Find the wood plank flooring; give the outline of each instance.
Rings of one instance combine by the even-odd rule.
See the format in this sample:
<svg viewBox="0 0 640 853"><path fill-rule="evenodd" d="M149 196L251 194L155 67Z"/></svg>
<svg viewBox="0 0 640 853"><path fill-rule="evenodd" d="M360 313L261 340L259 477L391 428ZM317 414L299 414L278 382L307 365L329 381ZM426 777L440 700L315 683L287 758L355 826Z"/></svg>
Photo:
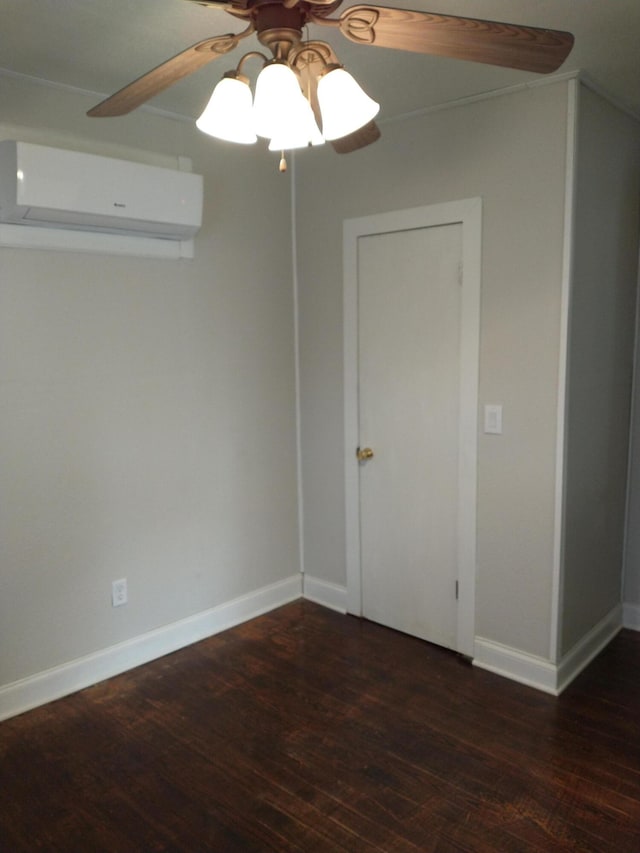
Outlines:
<svg viewBox="0 0 640 853"><path fill-rule="evenodd" d="M624 630L558 700L475 668L449 652L376 625L300 601L94 687L0 724L0 850L78 853L149 851L355 853L425 853L563 851L640 853L640 634Z"/></svg>

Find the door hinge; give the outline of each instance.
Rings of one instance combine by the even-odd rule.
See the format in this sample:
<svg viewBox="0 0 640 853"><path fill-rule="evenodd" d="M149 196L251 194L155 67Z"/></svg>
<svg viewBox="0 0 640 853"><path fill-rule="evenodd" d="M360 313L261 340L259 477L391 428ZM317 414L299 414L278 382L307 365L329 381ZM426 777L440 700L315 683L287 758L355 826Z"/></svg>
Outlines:
<svg viewBox="0 0 640 853"><path fill-rule="evenodd" d="M455 582L455 597L457 601L459 598L459 582L457 579Z"/></svg>

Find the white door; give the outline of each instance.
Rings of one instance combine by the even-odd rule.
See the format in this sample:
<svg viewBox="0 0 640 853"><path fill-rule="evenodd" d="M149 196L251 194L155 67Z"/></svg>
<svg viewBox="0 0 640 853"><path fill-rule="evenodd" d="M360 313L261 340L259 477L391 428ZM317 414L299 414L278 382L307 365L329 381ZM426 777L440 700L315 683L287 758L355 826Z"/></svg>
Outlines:
<svg viewBox="0 0 640 853"><path fill-rule="evenodd" d="M428 223L358 234L355 249L357 344L355 348L357 379L357 440L350 463L357 471L361 611L365 617L437 644L469 653L460 628L459 599L462 563L468 556L470 535L475 541L475 530L463 529L475 515L475 466L473 473L473 508L467 505L469 497L466 422L470 411L466 372L475 370L477 384L477 316L475 333L475 364L470 367L468 349L469 319L464 294L464 222L435 220ZM471 406L477 411L477 389ZM475 414L471 444L475 447Z"/></svg>

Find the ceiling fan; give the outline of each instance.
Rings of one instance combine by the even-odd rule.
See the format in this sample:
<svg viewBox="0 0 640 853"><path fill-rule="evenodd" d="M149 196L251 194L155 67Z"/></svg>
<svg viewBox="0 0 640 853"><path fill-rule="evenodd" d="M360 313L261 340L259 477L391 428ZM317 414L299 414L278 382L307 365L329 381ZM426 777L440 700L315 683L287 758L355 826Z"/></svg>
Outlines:
<svg viewBox="0 0 640 853"><path fill-rule="evenodd" d="M107 117L127 114L181 79L235 49L242 40L255 33L259 42L272 53L271 59L253 50L241 58L235 71L225 73L227 87L242 95L249 81L241 72L244 62L259 56L265 65L256 85L256 109L261 76L268 67L285 66L293 72L298 90L318 125L333 125L334 101L322 92L329 80L338 81L341 66L331 46L327 42L303 40L303 30L309 24L336 30L356 44L430 54L541 73L552 73L564 62L573 45L573 36L567 32L455 16L370 5L358 5L348 8L338 17L331 17L343 0L186 0L205 6L221 9L248 24L241 33L215 36L196 43L137 79L89 110L87 114L93 117ZM380 107L360 90L370 108L356 117L357 107L342 108L341 114L349 117L346 124L338 124L331 134L324 133L339 154L365 147L381 135L372 118ZM236 93L230 110L235 122L243 109ZM271 95L272 110L284 104L284 95ZM286 141L273 138L271 131L257 132L272 139L271 149ZM251 139L237 138L232 141L255 141L255 134L250 130ZM312 143L314 132L309 131L304 144ZM281 148L301 146L283 144ZM216 90L208 108L213 106ZM302 106L296 94L296 106Z"/></svg>

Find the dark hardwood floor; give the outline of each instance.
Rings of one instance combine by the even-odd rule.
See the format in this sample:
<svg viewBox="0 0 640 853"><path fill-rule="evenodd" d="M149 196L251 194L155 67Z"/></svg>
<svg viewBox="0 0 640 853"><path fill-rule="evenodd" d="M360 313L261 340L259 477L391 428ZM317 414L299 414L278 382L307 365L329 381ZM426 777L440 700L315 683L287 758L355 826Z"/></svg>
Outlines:
<svg viewBox="0 0 640 853"><path fill-rule="evenodd" d="M585 851L632 853L640 852L640 635L624 630L558 700L475 668L451 653L390 630L300 601L99 685L0 724L0 851L17 851L145 851L279 851L422 851L501 851Z"/></svg>

